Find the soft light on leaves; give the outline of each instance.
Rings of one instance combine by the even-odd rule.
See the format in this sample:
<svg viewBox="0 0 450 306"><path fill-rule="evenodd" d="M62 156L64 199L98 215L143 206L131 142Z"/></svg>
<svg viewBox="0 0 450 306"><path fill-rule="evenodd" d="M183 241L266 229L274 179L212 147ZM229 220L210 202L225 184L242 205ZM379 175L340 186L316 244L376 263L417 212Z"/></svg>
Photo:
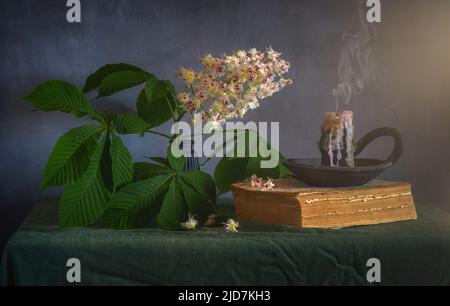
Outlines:
<svg viewBox="0 0 450 306"><path fill-rule="evenodd" d="M32 103L37 108L43 111L56 111L69 112L73 113L78 117L88 114L92 112L92 108L91 104L80 89L69 83L62 81L52 80L44 83L35 88L31 93L24 98L26 100Z"/></svg>
<svg viewBox="0 0 450 306"><path fill-rule="evenodd" d="M59 222L61 227L85 226L94 223L104 211L108 205L111 197L110 193L103 183L101 176L99 172L100 168L100 162L106 141L106 135L103 135L96 147L89 164L88 168L78 183L69 185L65 191L61 200L59 211Z"/></svg>
<svg viewBox="0 0 450 306"><path fill-rule="evenodd" d="M174 116L174 113L177 108L177 103L171 91L174 90L163 81L156 80L152 79L147 82L144 90L141 91L137 101L137 112L148 124L149 122L151 128L158 126L165 122L169 119Z"/></svg>
<svg viewBox="0 0 450 306"><path fill-rule="evenodd" d="M167 86L161 81L157 79L152 79L147 82L146 82L144 91L146 96L149 101L154 101L165 97L168 93L169 92Z"/></svg>
<svg viewBox="0 0 450 306"><path fill-rule="evenodd" d="M169 149L167 159L159 157L149 158L159 164L145 163L132 163L131 155L121 139L115 134L142 134L151 128L159 125L172 118L176 121L175 111L179 116L185 113L176 97L176 90L171 82L158 80L152 75L137 67L127 64L111 64L102 67L87 78L83 91L87 92L99 88L98 97L108 96L125 89L146 83L138 98L137 107L138 114L133 113L119 114L106 111L98 112L94 110L82 91L75 86L62 81L49 81L40 85L25 98L36 107L45 111L56 111L71 112L77 116L88 115L93 119L101 123L101 126L85 126L74 129L60 137L49 159L45 171L42 186L57 185L68 185L61 200L59 218L61 227L86 226L98 221L100 216L102 224L115 228L147 227L157 223L162 228L181 229L181 223L186 221L190 211L204 219L215 210L216 191L214 181L209 175L200 171L184 172L185 157L175 158Z"/></svg>
<svg viewBox="0 0 450 306"><path fill-rule="evenodd" d="M117 64L108 64L100 68L95 72L88 77L85 83L83 90L85 93L95 89L99 87L102 81L109 75L117 72L126 71L131 71L136 72L145 73L150 76L153 77L152 75L146 72L142 69L132 65L124 63Z"/></svg>
<svg viewBox="0 0 450 306"><path fill-rule="evenodd" d="M133 171L134 173L132 158L130 153L119 137L113 133L112 136L112 143L110 149L110 154L112 161L112 175L114 190L116 191L123 186L129 183L133 180Z"/></svg>
<svg viewBox="0 0 450 306"><path fill-rule="evenodd" d="M177 93L176 94L176 90L173 84L168 80L162 80L161 82L165 84L167 89L168 89L171 94L175 97Z"/></svg>
<svg viewBox="0 0 450 306"><path fill-rule="evenodd" d="M104 78L100 84L98 98L102 97L109 96L115 93L141 84L154 77L147 74L147 73L131 71L122 71L111 74Z"/></svg>
<svg viewBox="0 0 450 306"><path fill-rule="evenodd" d="M145 132L145 131L149 129L149 124L144 121L141 117L134 113L127 113L125 114L120 114L116 117L115 122L115 128L118 133L123 134L141 134Z"/></svg>
<svg viewBox="0 0 450 306"><path fill-rule="evenodd" d="M66 133L59 138L52 152L49 157L46 167L45 167L43 180L41 185L43 189L48 186L53 186L76 183L80 179L87 169L92 154L97 144L98 139L101 133L105 129L101 126L89 125L75 128Z"/></svg>
<svg viewBox="0 0 450 306"><path fill-rule="evenodd" d="M105 213L102 222L106 226L118 229L130 228L135 226L136 220L143 211L145 211L148 218L148 224L151 224L152 218L156 219L162 204L162 197L167 191L168 184L174 178L170 175L161 175L145 180L131 183L123 187L115 196Z"/></svg>

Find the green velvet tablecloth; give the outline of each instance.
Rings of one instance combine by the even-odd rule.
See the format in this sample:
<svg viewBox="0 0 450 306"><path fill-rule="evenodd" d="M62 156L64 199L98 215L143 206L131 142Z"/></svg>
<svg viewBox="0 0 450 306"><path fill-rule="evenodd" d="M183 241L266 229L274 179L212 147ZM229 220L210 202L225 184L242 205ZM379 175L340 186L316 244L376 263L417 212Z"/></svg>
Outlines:
<svg viewBox="0 0 450 306"><path fill-rule="evenodd" d="M28 218L6 245L1 264L0 284L25 285L67 285L66 276L67 270L66 263L69 258L78 258L81 262L81 285L368 285L366 274L369 269L366 265L369 258L378 258L381 263L381 285L385 285L450 284L450 215L422 203L417 203L419 220L337 230L301 229L242 222L242 230L238 233L227 233L221 228L210 228L192 232L174 232L155 229L145 229L121 231L87 228L76 228L60 230L56 224L56 201L45 201L36 206Z"/></svg>

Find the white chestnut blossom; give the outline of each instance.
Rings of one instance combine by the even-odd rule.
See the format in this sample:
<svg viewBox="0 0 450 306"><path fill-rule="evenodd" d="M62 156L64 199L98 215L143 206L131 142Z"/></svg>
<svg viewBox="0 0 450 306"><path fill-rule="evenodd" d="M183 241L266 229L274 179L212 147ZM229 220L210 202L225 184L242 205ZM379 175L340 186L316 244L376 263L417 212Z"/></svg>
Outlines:
<svg viewBox="0 0 450 306"><path fill-rule="evenodd" d="M273 182L274 181L270 178L267 178L266 182L262 185L261 190L262 191L266 192L271 191L272 191L275 185Z"/></svg>
<svg viewBox="0 0 450 306"><path fill-rule="evenodd" d="M216 58L209 54L201 58L203 70L196 72L191 69L180 68L177 75L185 83L186 91L179 94L178 98L186 110L193 114L200 114L208 132L217 129L228 120L244 116L248 110L258 108L261 100L271 96L285 87L292 84L292 80L283 78L282 75L288 72L291 64L280 58L281 54L270 48L264 52L253 49L247 50L239 50L230 55L226 55Z"/></svg>
<svg viewBox="0 0 450 306"><path fill-rule="evenodd" d="M195 216L189 216L189 218L186 222L182 223L181 224L182 228L186 229L187 230L195 230L198 224L198 221L193 217Z"/></svg>
<svg viewBox="0 0 450 306"><path fill-rule="evenodd" d="M224 223L225 229L228 232L238 232L239 224L239 223L232 219L228 219L226 223Z"/></svg>
<svg viewBox="0 0 450 306"><path fill-rule="evenodd" d="M205 124L204 129L205 133L210 133L215 130L216 130L221 126L221 122L220 122L216 120L212 119Z"/></svg>
<svg viewBox="0 0 450 306"><path fill-rule="evenodd" d="M262 178L258 178L256 174L255 174L250 177L251 188L252 187L254 187L261 188L263 179Z"/></svg>
<svg viewBox="0 0 450 306"><path fill-rule="evenodd" d="M255 187L264 192L271 191L272 191L275 186L275 185L272 179L269 177L265 180L262 178L258 178L256 174L254 174L249 178L251 187Z"/></svg>

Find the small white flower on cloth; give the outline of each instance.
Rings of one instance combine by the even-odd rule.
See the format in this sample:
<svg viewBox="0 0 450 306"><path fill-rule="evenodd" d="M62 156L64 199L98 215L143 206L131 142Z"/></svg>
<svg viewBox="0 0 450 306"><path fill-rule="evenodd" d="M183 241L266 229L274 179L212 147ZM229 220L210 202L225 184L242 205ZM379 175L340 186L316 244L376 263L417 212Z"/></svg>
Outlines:
<svg viewBox="0 0 450 306"><path fill-rule="evenodd" d="M262 184L262 178L258 178L256 174L255 174L250 177L251 187L256 187L261 188Z"/></svg>
<svg viewBox="0 0 450 306"><path fill-rule="evenodd" d="M238 232L239 224L239 223L232 219L228 219L226 223L224 223L225 227L225 230L228 232Z"/></svg>
<svg viewBox="0 0 450 306"><path fill-rule="evenodd" d="M196 220L194 216L189 216L189 218L186 223L181 223L181 225L184 229L189 230L195 230L197 225L198 225L198 221Z"/></svg>
<svg viewBox="0 0 450 306"><path fill-rule="evenodd" d="M273 187L276 185L272 182L274 181L270 178L267 178L267 180L263 185L260 190L265 192L273 190Z"/></svg>

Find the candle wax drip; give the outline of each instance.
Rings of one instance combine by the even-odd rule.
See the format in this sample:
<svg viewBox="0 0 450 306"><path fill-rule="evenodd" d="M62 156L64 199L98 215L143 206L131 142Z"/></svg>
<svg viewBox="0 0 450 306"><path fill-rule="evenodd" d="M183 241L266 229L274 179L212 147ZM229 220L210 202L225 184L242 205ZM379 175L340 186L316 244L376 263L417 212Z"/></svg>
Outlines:
<svg viewBox="0 0 450 306"><path fill-rule="evenodd" d="M353 115L352 111L345 111L338 113L326 113L324 124L322 126L322 133L327 136L325 149L327 150L330 167L339 167L340 162L343 158L343 150L345 153L345 164L350 167L355 167L354 156L354 147L353 140L354 136ZM334 154L336 151L336 158Z"/></svg>

